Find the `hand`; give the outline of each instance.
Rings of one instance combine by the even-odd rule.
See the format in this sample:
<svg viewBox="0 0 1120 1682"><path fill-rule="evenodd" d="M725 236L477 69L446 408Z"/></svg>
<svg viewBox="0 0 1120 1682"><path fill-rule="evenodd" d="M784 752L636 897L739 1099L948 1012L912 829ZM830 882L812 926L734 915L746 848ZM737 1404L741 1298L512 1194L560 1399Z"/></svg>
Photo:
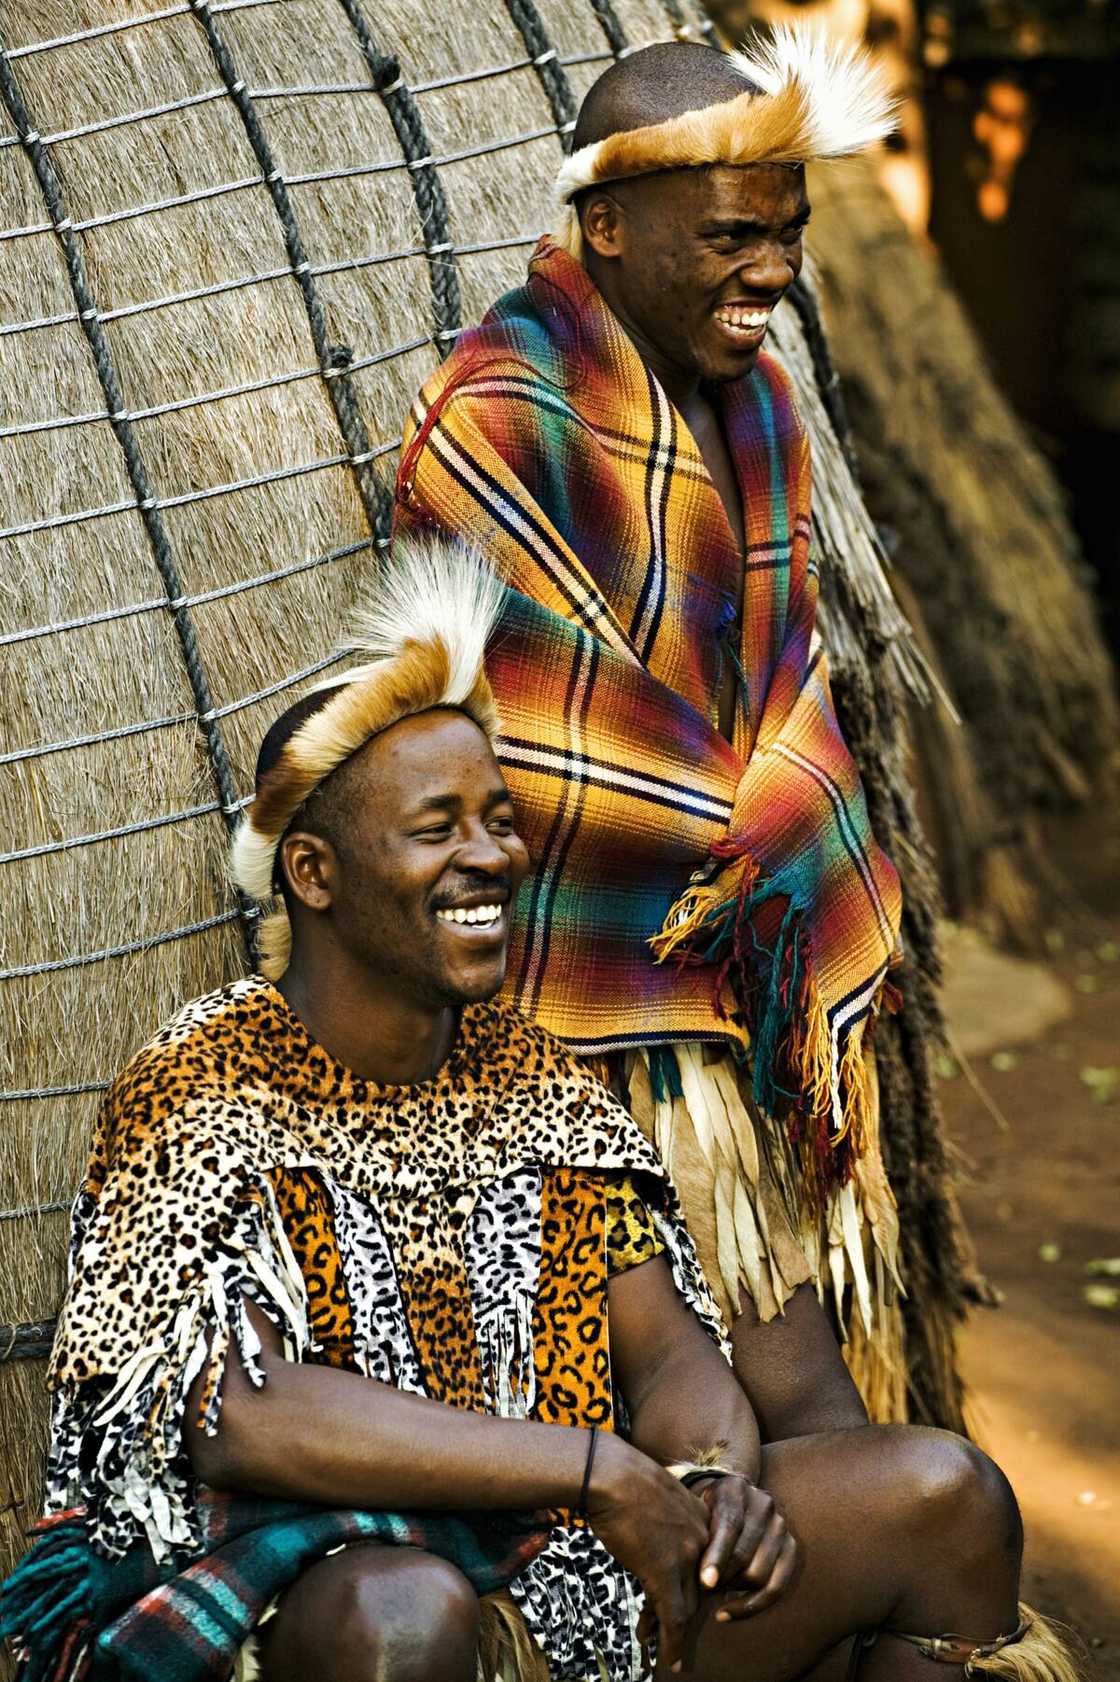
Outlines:
<svg viewBox="0 0 1120 1682"><path fill-rule="evenodd" d="M706 1504L654 1461L612 1433L601 1434L587 1504L588 1523L614 1558L639 1579L648 1598L638 1626L639 1641L647 1642L657 1626L660 1658L673 1670L683 1663L685 1628L699 1606L699 1562L709 1541L710 1519Z"/></svg>
<svg viewBox="0 0 1120 1682"><path fill-rule="evenodd" d="M756 1615L781 1597L792 1581L797 1555L796 1543L771 1495L740 1474L728 1474L692 1486L710 1512L709 1540L700 1561L700 1581L705 1589L740 1588L743 1592L727 1596L715 1614L716 1621L724 1622Z"/></svg>

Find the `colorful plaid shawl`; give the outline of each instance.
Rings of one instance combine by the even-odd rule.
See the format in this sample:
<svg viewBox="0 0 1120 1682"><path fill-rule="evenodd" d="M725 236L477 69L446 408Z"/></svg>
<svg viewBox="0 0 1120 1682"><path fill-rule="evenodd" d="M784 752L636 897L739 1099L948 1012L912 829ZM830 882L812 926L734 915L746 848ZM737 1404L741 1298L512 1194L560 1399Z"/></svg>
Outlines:
<svg viewBox="0 0 1120 1682"><path fill-rule="evenodd" d="M487 664L504 725L501 753L536 867L524 893L506 989L513 1001L579 1050L591 1053L683 1039L751 1041L755 1095L770 1113L791 1110L794 1136L811 1144L821 1187L846 1177L866 1103L860 1039L895 954L901 904L896 873L871 836L859 775L839 732L814 627L818 580L809 552L810 455L788 376L765 354L747 379L719 388L718 399L741 491L747 535L743 556L693 437L578 263L543 239L525 286L504 296L425 386L411 412L396 494L400 526L434 525L482 544L515 591ZM731 743L717 729L717 701L725 658L740 669L739 711ZM724 646L741 601L738 647Z"/></svg>
<svg viewBox="0 0 1120 1682"><path fill-rule="evenodd" d="M371 1541L422 1548L455 1563L481 1596L505 1586L545 1544L548 1532L528 1517L505 1514L470 1519L448 1514L401 1514L332 1509L212 1493L199 1500L202 1544L158 1564L146 1543L110 1561L93 1550L80 1508L48 1518L36 1526L34 1546L0 1591L0 1636L12 1641L20 1657L19 1682L116 1682L117 1677L152 1682L228 1682L240 1649L272 1601L307 1568L340 1546Z"/></svg>

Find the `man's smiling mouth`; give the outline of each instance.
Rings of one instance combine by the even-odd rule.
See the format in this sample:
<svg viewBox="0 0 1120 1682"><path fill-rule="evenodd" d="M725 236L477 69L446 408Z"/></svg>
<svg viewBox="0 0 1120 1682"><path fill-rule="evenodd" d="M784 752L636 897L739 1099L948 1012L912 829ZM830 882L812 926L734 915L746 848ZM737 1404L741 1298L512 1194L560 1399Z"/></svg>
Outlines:
<svg viewBox="0 0 1120 1682"><path fill-rule="evenodd" d="M505 906L500 903L488 903L466 907L462 906L445 908L436 911L437 920L458 925L493 926L500 921Z"/></svg>
<svg viewBox="0 0 1120 1682"><path fill-rule="evenodd" d="M773 306L752 306L736 304L725 304L714 311L714 319L730 336L744 343L757 342L763 337L767 328Z"/></svg>

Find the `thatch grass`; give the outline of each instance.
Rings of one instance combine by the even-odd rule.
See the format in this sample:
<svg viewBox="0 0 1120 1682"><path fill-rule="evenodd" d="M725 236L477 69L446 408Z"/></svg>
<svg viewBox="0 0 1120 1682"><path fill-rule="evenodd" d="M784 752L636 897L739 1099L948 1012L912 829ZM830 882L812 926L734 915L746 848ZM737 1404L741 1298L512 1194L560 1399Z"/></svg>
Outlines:
<svg viewBox="0 0 1120 1682"><path fill-rule="evenodd" d="M302 564L371 538L354 475L345 463L206 499L194 493L346 453L325 380L314 374L132 422L156 496L190 498L161 515L188 598L295 567L283 577L191 606L191 620L224 739L238 795L247 792L256 744L285 698L245 699L326 657L377 562L369 546L311 567ZM287 273L136 313L146 301L286 270L279 218L264 187L255 185L183 206L94 226L78 236L100 311L134 310L103 324L129 412L317 369L306 309ZM141 942L234 910L223 874L226 825L214 809L159 828L2 864L0 970ZM77 1085L110 1077L173 1009L245 967L237 920L127 955L4 981L3 1090ZM828 487L819 500L822 541L836 573L828 604L839 691L882 823L912 868L897 705L902 673L883 654L906 646L866 520L812 388L811 360L795 315L787 310L779 340L802 385ZM195 706L171 614L159 607L5 646L5 753L188 714ZM38 847L216 803L214 772L199 724L191 717L141 733L4 764L0 851ZM82 221L256 175L258 169L232 102L225 96L49 147L73 221ZM196 19L180 15L11 60L37 130L46 135L208 92L221 81ZM7 539L0 569L0 635L158 600L163 590L141 519L134 508ZM63 315L63 323L0 337L0 428L104 412L104 396L77 322L59 240L49 231L0 242L0 324ZM427 259L414 256L316 278L331 344L348 347L356 364L407 343L415 348L356 370L350 380L372 447L384 447L387 480L403 411L437 357ZM370 74L339 0L283 0L213 13L241 77L251 90L366 85ZM103 420L3 438L0 527L134 501L118 440ZM424 245L407 170L291 186L304 247L315 267ZM401 158L384 103L372 90L260 97L255 104L276 158L287 177ZM540 230L561 145L556 133L440 168L456 246L508 240ZM409 84L525 60L525 46L505 9L385 1L366 11L381 50L397 52ZM96 1093L0 1103L0 1212L68 1197L80 1179ZM538 74L528 68L416 96L435 156L554 126ZM41 1362L0 1362L0 1507L11 1502L0 1550L2 1572L37 1504L45 1421ZM49 1318L62 1292L66 1216L51 1214L0 1222L0 1324ZM0 32L11 49L133 15L145 0L0 0ZM459 256L464 320L472 320L524 271L524 246ZM43 223L44 198L22 147L0 144L0 226ZM588 5L542 0L539 9L562 55L606 53L606 40ZM922 1092L923 1041L917 1029L895 1160L905 1205L918 1133L933 1126ZM633 43L668 34L665 10L652 0L615 0ZM952 1259L918 1303L940 1326L956 1301ZM941 1208L934 1139L924 1136L921 1202ZM590 62L569 72L577 98L602 66ZM920 924L930 900L920 880L912 895ZM913 1220L920 1250L931 1223Z"/></svg>

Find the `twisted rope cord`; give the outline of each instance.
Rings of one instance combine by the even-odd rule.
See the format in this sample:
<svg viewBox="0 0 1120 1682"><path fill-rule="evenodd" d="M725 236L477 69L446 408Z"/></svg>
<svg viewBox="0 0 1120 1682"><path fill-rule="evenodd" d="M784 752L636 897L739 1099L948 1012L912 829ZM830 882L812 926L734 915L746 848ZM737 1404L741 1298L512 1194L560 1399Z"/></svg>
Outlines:
<svg viewBox="0 0 1120 1682"><path fill-rule="evenodd" d="M0 1325L0 1363L25 1359L42 1359L50 1356L56 1324L54 1319L44 1321L12 1325Z"/></svg>
<svg viewBox="0 0 1120 1682"><path fill-rule="evenodd" d="M276 161L246 84L239 76L228 47L214 21L209 0L190 0L191 8L240 119L262 175L281 228L289 264L303 300L315 351L346 448L370 531L376 536L390 535L392 498L373 470L369 435L354 387L346 372L354 357L350 347L332 342L327 328L326 315L317 290L285 179Z"/></svg>
<svg viewBox="0 0 1120 1682"><path fill-rule="evenodd" d="M185 592L134 431L128 419L120 384L89 281L81 247L74 233L59 179L46 149L42 146L8 57L0 56L0 95L29 158L64 257L70 286L110 414L110 423L123 456L138 511L166 593L226 825L231 830L237 793L224 740L216 716L194 626L187 609L170 607ZM240 898L236 916L242 916L248 949L253 955L252 924L248 920L249 904ZM23 970L0 972L0 979Z"/></svg>
<svg viewBox="0 0 1120 1682"><path fill-rule="evenodd" d="M180 713L58 741L10 751L0 755L0 765L25 761L54 753L102 743L186 723L197 723L200 715L193 713ZM260 690L253 692L219 708L212 709L208 717L212 720L223 718L290 688L347 657L344 653L333 653Z"/></svg>
<svg viewBox="0 0 1120 1682"><path fill-rule="evenodd" d="M225 85L164 103L107 117L40 136L43 146L50 146L106 132L190 109L229 97ZM369 95L375 92L370 83L335 82L249 88L249 98L258 103L278 99L346 95ZM510 74L534 66L530 57L409 85L413 96L465 85ZM586 53L562 56L556 61L563 67L586 63L606 62L611 54ZM17 135L0 135L0 150L18 146L20 142ZM211 4L211 11L220 9ZM609 0L598 0L607 5Z"/></svg>
<svg viewBox="0 0 1120 1682"><path fill-rule="evenodd" d="M611 50L613 57L617 60L628 55L633 49L630 45L624 28L610 0L589 0L590 8L601 28Z"/></svg>
<svg viewBox="0 0 1120 1682"><path fill-rule="evenodd" d="M79 836L73 836L57 841L42 843L0 854L0 865L58 853L126 837L193 820L222 810L218 802L212 801L192 806L182 810ZM250 803L251 795L238 800L231 815L236 816Z"/></svg>
<svg viewBox="0 0 1120 1682"><path fill-rule="evenodd" d="M408 166L429 269L434 330L441 357L446 354L451 338L462 328L461 293L450 230L448 206L419 107L404 80L398 60L378 51L358 0L338 0L354 32L370 72L372 85L380 97Z"/></svg>
<svg viewBox="0 0 1120 1682"><path fill-rule="evenodd" d="M150 13L138 15L28 44L24 46L0 52L10 60L14 60L65 46L86 42L130 29L188 14L190 10L189 0ZM285 3L285 0L216 0L211 9L216 12L237 12L275 3Z"/></svg>
<svg viewBox="0 0 1120 1682"><path fill-rule="evenodd" d="M256 918L259 914L257 908L251 907L244 913L238 908L133 941L80 954L73 954L63 958L0 970L0 981L27 978L86 966L110 959L134 955L238 920L243 917Z"/></svg>
<svg viewBox="0 0 1120 1682"><path fill-rule="evenodd" d="M0 1092L0 1102L55 1099L53 1098L107 1091L110 1083L106 1081L90 1081L57 1086L23 1089L11 1089ZM31 1213L37 1212L38 1206L30 1208Z"/></svg>
<svg viewBox="0 0 1120 1682"><path fill-rule="evenodd" d="M288 186L307 185L405 170L411 171L463 161L517 147L556 134L556 125L548 125L496 140L467 147L436 156L427 156L413 160L378 160L363 164L328 170L286 176ZM164 199L101 214L71 224L73 232L84 232L262 186L262 176L252 175ZM0 230L0 242L54 231L50 222Z"/></svg>
<svg viewBox="0 0 1120 1682"><path fill-rule="evenodd" d="M569 79L559 62L556 49L533 0L505 0L507 12L520 33L531 56L534 68L545 94L565 152L570 151L571 135L577 113L577 106Z"/></svg>
<svg viewBox="0 0 1120 1682"><path fill-rule="evenodd" d="M144 512L157 513L161 510L191 505L199 502L345 465L360 465L398 449L401 440L397 438L357 456L339 454L309 462L271 470L239 480L161 498L149 497ZM0 539L27 535L49 529L54 529L136 510L136 502L129 500L27 522L0 530ZM120 420L120 414L109 416L114 423ZM182 599L180 594L170 599Z"/></svg>
<svg viewBox="0 0 1120 1682"><path fill-rule="evenodd" d="M191 302L247 287L290 277L290 268L284 267L250 274L118 307L101 313L102 323L140 315L185 302ZM325 264L313 265L310 272L316 276L355 271L378 265L425 255L423 246L338 260ZM453 248L456 255L467 255L536 244L540 234L531 234L457 245ZM0 325L0 337L76 322L79 318L75 311ZM351 371L368 364L359 360L351 365ZM397 351L378 353L382 360Z"/></svg>
<svg viewBox="0 0 1120 1682"><path fill-rule="evenodd" d="M349 557L376 544L380 547L387 546L387 541L364 538L314 557L310 557L264 573L204 592L182 598L172 603L173 607L190 607L233 596L319 567L337 560ZM165 598L152 598L64 621L30 627L0 636L0 646L31 640L113 621L165 608L168 604Z"/></svg>
<svg viewBox="0 0 1120 1682"><path fill-rule="evenodd" d="M690 21L684 7L679 0L661 0L662 8L671 22L675 34L678 39L687 40L697 39L713 41L716 35L715 26L711 19L701 13L696 16L695 21Z"/></svg>

